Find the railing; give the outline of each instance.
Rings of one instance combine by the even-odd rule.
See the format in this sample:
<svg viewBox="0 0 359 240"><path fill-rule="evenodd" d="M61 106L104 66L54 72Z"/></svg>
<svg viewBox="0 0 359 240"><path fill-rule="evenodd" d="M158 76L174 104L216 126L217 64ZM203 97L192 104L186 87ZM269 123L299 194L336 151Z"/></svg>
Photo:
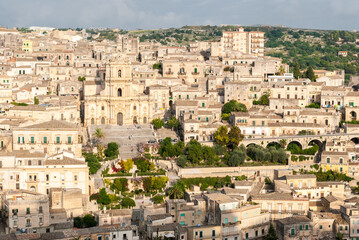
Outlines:
<svg viewBox="0 0 359 240"><path fill-rule="evenodd" d="M178 72L178 75L186 75L186 72Z"/></svg>

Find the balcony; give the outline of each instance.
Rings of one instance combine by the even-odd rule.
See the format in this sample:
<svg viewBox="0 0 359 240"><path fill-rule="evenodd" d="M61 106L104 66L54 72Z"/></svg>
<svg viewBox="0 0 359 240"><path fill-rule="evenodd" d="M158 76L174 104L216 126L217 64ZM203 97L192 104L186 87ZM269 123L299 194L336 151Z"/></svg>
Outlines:
<svg viewBox="0 0 359 240"><path fill-rule="evenodd" d="M166 72L165 73L165 74L170 75L174 74L173 73L172 71L168 71Z"/></svg>
<svg viewBox="0 0 359 240"><path fill-rule="evenodd" d="M192 72L192 75L199 75L201 73L197 72Z"/></svg>
<svg viewBox="0 0 359 240"><path fill-rule="evenodd" d="M180 72L182 71L178 72L178 75L186 75L186 72Z"/></svg>
<svg viewBox="0 0 359 240"><path fill-rule="evenodd" d="M62 141L57 142L56 140L54 143L55 144L62 144Z"/></svg>

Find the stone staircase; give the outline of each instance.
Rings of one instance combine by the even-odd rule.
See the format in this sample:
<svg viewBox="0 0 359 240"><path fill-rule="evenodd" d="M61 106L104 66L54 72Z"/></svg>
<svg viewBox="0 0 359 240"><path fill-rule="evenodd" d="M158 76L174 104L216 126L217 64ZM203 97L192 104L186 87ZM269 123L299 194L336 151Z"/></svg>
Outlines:
<svg viewBox="0 0 359 240"><path fill-rule="evenodd" d="M95 125L89 126L88 131L91 138L93 134L97 128L101 128L105 135L104 139L101 141L105 144L108 144L110 142L115 142L119 144L120 158L125 159L136 157L139 153L138 152L138 147L137 147L139 143L146 143L150 140L155 139L155 133L150 124L146 125L135 125L137 126L131 125L126 126L108 125Z"/></svg>

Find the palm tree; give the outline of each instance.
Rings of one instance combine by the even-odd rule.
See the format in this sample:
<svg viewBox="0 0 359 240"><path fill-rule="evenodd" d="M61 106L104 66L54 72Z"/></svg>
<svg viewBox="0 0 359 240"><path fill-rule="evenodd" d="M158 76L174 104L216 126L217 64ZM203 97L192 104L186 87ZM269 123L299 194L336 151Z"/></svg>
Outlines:
<svg viewBox="0 0 359 240"><path fill-rule="evenodd" d="M98 140L99 143L100 141L100 140L104 138L105 136L105 135L102 130L101 128L98 128L94 131L96 132L92 135Z"/></svg>
<svg viewBox="0 0 359 240"><path fill-rule="evenodd" d="M170 188L168 192L169 196L173 198L174 199L179 199L183 198L185 189L184 183L182 181L178 181L175 185Z"/></svg>
<svg viewBox="0 0 359 240"><path fill-rule="evenodd" d="M105 135L101 128L98 128L94 131L96 132L92 135L97 139L97 146L98 152L100 157L103 156L103 147L101 143L101 138L102 140L105 136Z"/></svg>
<svg viewBox="0 0 359 240"><path fill-rule="evenodd" d="M279 142L279 143L284 150L287 144L287 140L285 139L281 139Z"/></svg>

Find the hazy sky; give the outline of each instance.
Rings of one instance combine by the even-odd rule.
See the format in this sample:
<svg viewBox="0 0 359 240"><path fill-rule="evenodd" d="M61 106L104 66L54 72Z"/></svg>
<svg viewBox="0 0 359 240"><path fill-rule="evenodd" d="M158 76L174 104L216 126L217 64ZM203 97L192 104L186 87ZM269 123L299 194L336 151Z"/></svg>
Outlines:
<svg viewBox="0 0 359 240"><path fill-rule="evenodd" d="M325 29L359 30L359 0L0 0L0 25L11 27L45 26L54 27L99 27L120 28L130 30L139 28L148 29L179 27L186 25L209 25L230 24L243 25L266 24L272 25L279 24L294 27Z"/></svg>

